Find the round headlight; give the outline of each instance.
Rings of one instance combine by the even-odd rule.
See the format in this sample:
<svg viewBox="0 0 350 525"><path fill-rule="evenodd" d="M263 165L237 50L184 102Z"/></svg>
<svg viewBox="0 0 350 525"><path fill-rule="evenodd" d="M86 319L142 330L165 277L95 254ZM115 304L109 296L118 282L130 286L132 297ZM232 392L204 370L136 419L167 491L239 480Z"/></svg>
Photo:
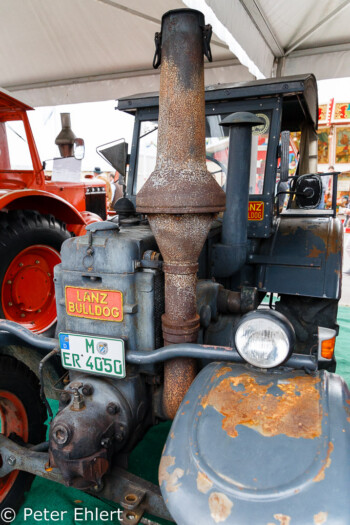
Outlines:
<svg viewBox="0 0 350 525"><path fill-rule="evenodd" d="M247 314L240 320L235 333L235 339L236 349L244 360L257 367L266 368L272 368L280 365L288 358L293 348L295 341L295 333L293 327L287 318L278 312L270 311L257 311Z"/></svg>

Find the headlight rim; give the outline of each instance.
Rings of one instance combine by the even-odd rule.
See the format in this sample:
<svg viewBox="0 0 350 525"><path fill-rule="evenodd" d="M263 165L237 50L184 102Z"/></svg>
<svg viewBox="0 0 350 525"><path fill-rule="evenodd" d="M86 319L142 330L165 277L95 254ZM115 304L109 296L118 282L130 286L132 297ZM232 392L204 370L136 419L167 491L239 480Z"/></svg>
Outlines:
<svg viewBox="0 0 350 525"><path fill-rule="evenodd" d="M244 361L254 367L267 370L275 369L281 366L290 358L293 353L296 341L296 336L294 327L287 317L281 313L271 309L269 310L254 310L243 315L235 327L234 334L234 341L236 350ZM267 367L268 366L258 366L249 362L242 354L237 343L236 337L239 329L245 322L256 319L260 319L263 317L273 322L283 330L287 336L289 346L289 350L284 360L276 365Z"/></svg>

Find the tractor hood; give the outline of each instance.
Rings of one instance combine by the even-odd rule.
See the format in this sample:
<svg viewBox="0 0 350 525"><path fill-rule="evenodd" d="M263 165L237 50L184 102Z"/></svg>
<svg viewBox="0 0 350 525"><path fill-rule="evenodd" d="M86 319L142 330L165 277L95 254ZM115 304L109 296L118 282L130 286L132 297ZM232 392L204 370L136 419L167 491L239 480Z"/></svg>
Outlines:
<svg viewBox="0 0 350 525"><path fill-rule="evenodd" d="M159 479L163 496L175 521L182 524L207 523L286 525L296 525L332 523L346 524L350 513L350 502L348 496L350 481L350 393L340 376L323 371L311 376L299 371L258 371L247 366L228 365L221 363L211 363L199 374L189 390L174 420L160 464Z"/></svg>

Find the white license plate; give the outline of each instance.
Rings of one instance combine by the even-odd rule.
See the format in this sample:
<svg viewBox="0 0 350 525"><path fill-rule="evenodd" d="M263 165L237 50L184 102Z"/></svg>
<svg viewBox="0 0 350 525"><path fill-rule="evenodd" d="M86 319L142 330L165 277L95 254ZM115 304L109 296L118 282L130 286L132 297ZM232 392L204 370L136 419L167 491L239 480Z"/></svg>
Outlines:
<svg viewBox="0 0 350 525"><path fill-rule="evenodd" d="M67 369L72 369L94 374L99 374L121 378L125 377L126 373L125 368L125 356L124 341L120 339L113 339L104 337L100 337L66 333L59 333L59 339L61 354L62 366Z"/></svg>

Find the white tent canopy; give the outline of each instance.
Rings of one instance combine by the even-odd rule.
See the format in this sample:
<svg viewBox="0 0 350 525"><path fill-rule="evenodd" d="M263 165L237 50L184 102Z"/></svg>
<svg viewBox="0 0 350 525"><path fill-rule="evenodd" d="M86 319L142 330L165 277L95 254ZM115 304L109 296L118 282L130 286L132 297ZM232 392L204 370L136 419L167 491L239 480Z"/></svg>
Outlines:
<svg viewBox="0 0 350 525"><path fill-rule="evenodd" d="M207 23L212 24L214 32L212 42L213 64L206 63L206 84L233 82L273 76L313 72L318 79L350 76L350 0L208 0L0 0L0 56L1 60L0 85L34 106L64 104L112 99L139 92L159 90L159 72L151 67L154 51L154 32L159 31L162 14L170 9L193 7L204 12Z"/></svg>

